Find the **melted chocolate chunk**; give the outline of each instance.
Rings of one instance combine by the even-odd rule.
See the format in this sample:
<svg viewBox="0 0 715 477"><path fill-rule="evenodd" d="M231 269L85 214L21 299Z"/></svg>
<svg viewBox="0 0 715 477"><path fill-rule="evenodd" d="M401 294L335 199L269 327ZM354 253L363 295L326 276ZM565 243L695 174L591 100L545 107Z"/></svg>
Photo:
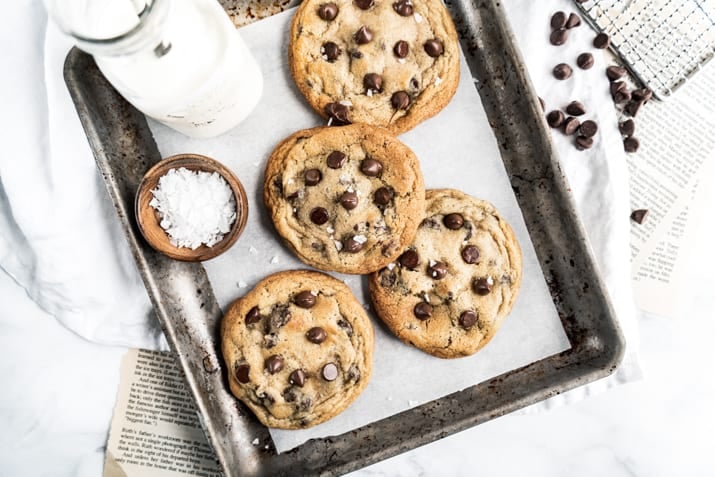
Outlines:
<svg viewBox="0 0 715 477"><path fill-rule="evenodd" d="M409 53L409 45L405 40L401 40L396 42L393 48L393 52L397 58L406 58Z"/></svg>
<svg viewBox="0 0 715 477"><path fill-rule="evenodd" d="M477 279L473 283L473 291L479 295L484 296L490 293L493 285L493 280L489 278L482 277Z"/></svg>
<svg viewBox="0 0 715 477"><path fill-rule="evenodd" d="M318 184L322 179L322 173L317 169L310 169L305 171L304 176L304 181L307 186L314 186Z"/></svg>
<svg viewBox="0 0 715 477"><path fill-rule="evenodd" d="M337 321L338 328L339 327L344 330L345 330L345 332L348 337L352 337L353 333L353 329L352 325L348 322L344 320L341 319Z"/></svg>
<svg viewBox="0 0 715 477"><path fill-rule="evenodd" d="M249 310L245 317L245 323L248 324L252 324L256 323L260 321L261 317L258 306L255 306Z"/></svg>
<svg viewBox="0 0 715 477"><path fill-rule="evenodd" d="M414 250L407 250L398 258L398 262L402 267L410 270L414 270L418 267L420 262L418 253Z"/></svg>
<svg viewBox="0 0 715 477"><path fill-rule="evenodd" d="M447 265L443 262L438 261L431 264L428 268L427 272L430 277L436 280L442 279L447 275L448 271Z"/></svg>
<svg viewBox="0 0 715 477"><path fill-rule="evenodd" d="M461 313L459 319L459 324L465 329L469 329L477 323L478 316L473 310L468 310Z"/></svg>
<svg viewBox="0 0 715 477"><path fill-rule="evenodd" d="M360 45L369 43L373 37L372 31L366 26L363 26L355 33L354 38L356 43Z"/></svg>
<svg viewBox="0 0 715 477"><path fill-rule="evenodd" d="M338 45L333 42L327 42L322 45L321 52L324 56L327 61L332 63L338 58L342 51Z"/></svg>
<svg viewBox="0 0 715 477"><path fill-rule="evenodd" d="M400 0L392 4L393 10L401 16L406 17L413 15L414 9L412 2L409 0Z"/></svg>
<svg viewBox="0 0 715 477"><path fill-rule="evenodd" d="M321 207L317 207L312 209L310 213L310 220L317 225L323 225L329 220L329 216L328 212L325 208Z"/></svg>
<svg viewBox="0 0 715 477"><path fill-rule="evenodd" d="M313 327L306 332L306 338L311 342L316 344L320 344L326 340L327 336L327 332L323 328L319 327Z"/></svg>
<svg viewBox="0 0 715 477"><path fill-rule="evenodd" d="M374 0L354 0L354 4L359 8L363 10L367 10L371 8L374 4Z"/></svg>
<svg viewBox="0 0 715 477"><path fill-rule="evenodd" d="M331 362L324 365L321 372L323 378L327 381L334 381L338 376L338 368L335 364Z"/></svg>
<svg viewBox="0 0 715 477"><path fill-rule="evenodd" d="M235 375L237 380L241 383L248 383L250 380L249 375L250 369L250 365L246 364L242 364L237 367L235 371Z"/></svg>
<svg viewBox="0 0 715 477"><path fill-rule="evenodd" d="M305 372L301 369L297 369L292 372L289 376L289 383L299 387L303 387L305 383L306 377Z"/></svg>
<svg viewBox="0 0 715 477"><path fill-rule="evenodd" d="M348 117L348 113L349 111L348 107L338 102L334 102L326 104L324 111L332 120L332 125L346 125L351 123Z"/></svg>
<svg viewBox="0 0 715 477"><path fill-rule="evenodd" d="M309 309L316 305L317 297L312 292L308 290L304 290L296 294L293 299L294 303L299 307Z"/></svg>
<svg viewBox="0 0 715 477"><path fill-rule="evenodd" d="M342 250L348 253L357 253L363 249L365 242L355 240L355 236L352 236L342 241L343 245Z"/></svg>
<svg viewBox="0 0 715 477"><path fill-rule="evenodd" d="M445 216L443 220L444 225L448 228L452 230L457 230L461 228L464 224L464 220L462 215L458 213L450 213Z"/></svg>
<svg viewBox="0 0 715 477"><path fill-rule="evenodd" d="M408 108L411 101L409 95L404 91L398 91L392 94L391 101L392 107L397 110L404 110Z"/></svg>
<svg viewBox="0 0 715 477"><path fill-rule="evenodd" d="M432 316L433 308L429 303L421 302L414 306L413 312L416 317L421 320L426 320Z"/></svg>
<svg viewBox="0 0 715 477"><path fill-rule="evenodd" d="M320 18L326 21L331 21L336 18L339 11L338 7L334 2L330 2L320 6L318 10L318 14Z"/></svg>
<svg viewBox="0 0 715 477"><path fill-rule="evenodd" d="M343 153L339 151L333 151L328 155L327 160L327 166L333 169L338 169L342 167L347 160L347 156Z"/></svg>
<svg viewBox="0 0 715 477"><path fill-rule="evenodd" d="M479 250L476 246L472 245L468 245L461 250L461 255L465 263L469 264L473 264L478 263L480 255Z"/></svg>
<svg viewBox="0 0 715 477"><path fill-rule="evenodd" d="M444 48L442 42L436 39L429 39L424 44L424 50L429 56L434 58L438 57L444 53Z"/></svg>
<svg viewBox="0 0 715 477"><path fill-rule="evenodd" d="M389 204L392 199L394 195L393 191L386 187L381 187L374 192L373 197L374 202L379 205L385 206Z"/></svg>
<svg viewBox="0 0 715 477"><path fill-rule="evenodd" d="M364 76L363 81L363 85L366 92L371 92L371 94L378 93L382 93L382 87L383 81L382 76L376 73L369 73Z"/></svg>
<svg viewBox="0 0 715 477"><path fill-rule="evenodd" d="M274 331L284 326L291 320L292 314L287 305L277 305L272 309L270 317L268 324L268 328L267 332Z"/></svg>
<svg viewBox="0 0 715 477"><path fill-rule="evenodd" d="M346 192L341 195L340 201L341 205L347 210L352 210L356 208L359 202L359 198L355 192Z"/></svg>
<svg viewBox="0 0 715 477"><path fill-rule="evenodd" d="M279 372L283 369L284 365L284 360L278 355L272 355L266 359L265 364L265 369L271 374L275 374Z"/></svg>
<svg viewBox="0 0 715 477"><path fill-rule="evenodd" d="M361 162L360 171L367 176L371 177L375 177L379 175L382 171L383 167L381 163L374 159L370 158L366 158Z"/></svg>

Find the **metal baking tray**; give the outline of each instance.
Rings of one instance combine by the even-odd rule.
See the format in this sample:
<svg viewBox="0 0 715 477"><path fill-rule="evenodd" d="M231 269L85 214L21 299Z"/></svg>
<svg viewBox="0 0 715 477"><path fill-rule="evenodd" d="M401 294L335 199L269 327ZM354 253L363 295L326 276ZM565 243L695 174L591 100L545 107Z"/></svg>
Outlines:
<svg viewBox="0 0 715 477"><path fill-rule="evenodd" d="M622 358L625 344L570 195L535 94L499 0L451 0L448 5L457 26L465 55L501 150L502 157L524 217L544 275L571 346L569 350L506 373L466 389L340 435L309 441L290 451L277 454L267 429L229 392L218 340L220 309L202 264L177 262L154 251L142 239L133 216L135 192L144 173L162 158L144 116L114 91L97 68L91 57L75 49L67 56L64 75L68 87L156 313L183 371L200 413L202 425L226 476L337 475L352 471L585 384L613 373ZM251 441L258 436L261 446L252 445ZM258 10L262 3L253 3Z"/></svg>

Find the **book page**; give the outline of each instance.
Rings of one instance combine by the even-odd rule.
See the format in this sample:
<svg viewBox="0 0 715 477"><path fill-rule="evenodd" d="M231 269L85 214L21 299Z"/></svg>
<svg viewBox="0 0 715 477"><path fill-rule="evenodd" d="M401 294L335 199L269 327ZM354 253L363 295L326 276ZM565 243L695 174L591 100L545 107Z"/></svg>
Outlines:
<svg viewBox="0 0 715 477"><path fill-rule="evenodd" d="M685 282L680 276L684 268L681 264L687 260L688 242L693 235L685 232L692 228L693 208L704 207L705 193L698 193L699 186L707 183L707 178L712 178L712 164L715 147L715 97L711 93L715 87L715 69L710 65L688 82L670 99L665 102L652 101L643 108L637 118L635 135L641 142L640 150L628 158L631 181L631 209L649 209L648 215L642 224L632 223L631 231L632 273L636 303L642 310L665 316L675 316L680 307L679 290Z"/></svg>
<svg viewBox="0 0 715 477"><path fill-rule="evenodd" d="M119 390L111 424L103 477L217 477L221 475L216 458L201 428L194 402L184 383L183 375L171 353L133 349L128 351L122 361Z"/></svg>

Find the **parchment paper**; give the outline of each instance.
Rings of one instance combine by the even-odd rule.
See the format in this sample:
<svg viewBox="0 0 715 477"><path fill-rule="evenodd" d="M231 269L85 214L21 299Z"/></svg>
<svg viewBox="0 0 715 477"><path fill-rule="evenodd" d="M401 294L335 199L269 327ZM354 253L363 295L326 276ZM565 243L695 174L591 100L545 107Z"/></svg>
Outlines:
<svg viewBox="0 0 715 477"><path fill-rule="evenodd" d="M467 66L463 61L461 81L456 96L441 113L399 137L419 156L427 188L452 187L492 202L513 227L522 247L524 259L523 285L514 309L490 344L474 356L453 360L442 360L403 344L390 335L371 311L376 334L372 379L366 390L344 413L321 425L301 431L271 431L277 450L282 453L312 438L339 434L478 383L505 372L568 349L568 342L553 305L501 160L498 148ZM153 121L151 126L163 157L188 152L208 155L223 163L237 174L247 191L250 212L246 228L237 243L220 257L204 263L217 298L224 309L268 274L287 269L308 268L282 245L265 210L262 200L263 171L266 159L280 140L300 129L325 123L307 104L294 85L287 64L288 31L293 11L288 11L239 30L263 69L265 84L263 96L258 107L244 123L221 137L207 140L189 139ZM335 275L347 282L362 304L369 305L366 278L359 276Z"/></svg>

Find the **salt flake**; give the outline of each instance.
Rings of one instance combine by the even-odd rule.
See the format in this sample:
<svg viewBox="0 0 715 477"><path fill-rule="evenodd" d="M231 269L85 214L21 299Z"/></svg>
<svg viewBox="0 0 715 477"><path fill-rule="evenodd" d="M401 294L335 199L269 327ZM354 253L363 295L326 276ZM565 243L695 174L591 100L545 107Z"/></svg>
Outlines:
<svg viewBox="0 0 715 477"><path fill-rule="evenodd" d="M275 264L279 263L279 259L278 256L273 256L270 261L271 264Z"/></svg>
<svg viewBox="0 0 715 477"><path fill-rule="evenodd" d="M420 23L423 21L423 17L418 13L414 13L414 18L415 22L419 24Z"/></svg>
<svg viewBox="0 0 715 477"><path fill-rule="evenodd" d="M251 443L253 444L251 445L258 446L260 442L258 438L254 438L254 439Z"/></svg>
<svg viewBox="0 0 715 477"><path fill-rule="evenodd" d="M249 253L253 254L257 254L258 252L258 251L254 246L250 246L249 249Z"/></svg>
<svg viewBox="0 0 715 477"><path fill-rule="evenodd" d="M241 288L245 288L247 287L247 283L246 282L241 280L241 281L238 282L238 287Z"/></svg>

